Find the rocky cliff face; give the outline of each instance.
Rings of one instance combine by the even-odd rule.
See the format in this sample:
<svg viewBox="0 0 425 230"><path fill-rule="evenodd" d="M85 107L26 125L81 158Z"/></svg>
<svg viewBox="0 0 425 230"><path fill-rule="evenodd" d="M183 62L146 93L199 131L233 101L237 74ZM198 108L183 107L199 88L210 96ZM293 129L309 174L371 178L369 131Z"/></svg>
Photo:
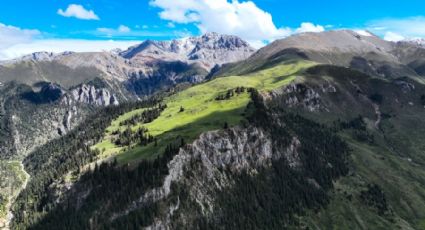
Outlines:
<svg viewBox="0 0 425 230"><path fill-rule="evenodd" d="M113 94L108 90L104 88L100 89L97 89L93 86L83 84L79 87L75 89L71 90L70 94L75 101L82 103L100 106L118 105L119 104L118 100L114 94Z"/></svg>
<svg viewBox="0 0 425 230"><path fill-rule="evenodd" d="M58 105L53 107L46 107L34 109L29 108L22 111L15 111L11 117L10 121L11 121L10 125L12 132L14 151L3 152L4 156L1 157L7 157L8 152L16 152L9 158L14 159L18 159L25 156L39 146L44 144L50 140L57 138L66 133L82 121L88 110L81 108L77 109L75 105L64 106Z"/></svg>
<svg viewBox="0 0 425 230"><path fill-rule="evenodd" d="M119 100L105 88L99 88L89 85L83 85L70 91L68 91L55 84L45 84L37 91L24 85L11 84L7 84L2 88L0 88L0 120L1 124L0 140L4 143L0 149L0 159L19 159L31 152L40 145L44 144L48 141L59 137L75 127L96 107L100 106L117 105Z"/></svg>
<svg viewBox="0 0 425 230"><path fill-rule="evenodd" d="M227 189L234 184L234 176L246 171L253 175L257 174L257 169L271 166L272 161L285 158L294 169L300 166L300 162L298 150L301 144L298 138L294 137L289 145L284 149L277 149L273 147L273 141L270 135L262 129L253 127L245 128L238 127L222 131L213 131L202 134L197 140L183 148L181 148L179 152L168 165L168 174L165 178L162 187L156 188L149 190L123 212L114 214L111 219L112 220L125 215L151 202L157 202L166 199L172 191L172 185L177 183L188 187L190 197L199 207L203 215L209 216L218 211L215 207L216 192ZM157 219L152 226L147 227L147 229L170 229L170 219L175 211L179 210L179 203L170 205L169 210L161 219Z"/></svg>

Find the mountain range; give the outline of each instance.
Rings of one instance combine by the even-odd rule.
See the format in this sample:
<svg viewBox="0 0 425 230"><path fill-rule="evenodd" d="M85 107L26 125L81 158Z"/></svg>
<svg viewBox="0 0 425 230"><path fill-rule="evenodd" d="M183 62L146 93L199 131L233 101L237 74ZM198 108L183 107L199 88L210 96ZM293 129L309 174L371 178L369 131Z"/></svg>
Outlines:
<svg viewBox="0 0 425 230"><path fill-rule="evenodd" d="M315 33L303 33L277 40L258 50L236 36L213 33L171 41L147 41L122 51L87 53L66 52L58 54L40 52L0 63L0 176L6 180L0 186L0 227L16 229L53 229L63 225L67 229L369 229L421 229L425 227L425 146L421 141L425 132L425 48L420 40L388 42L367 31L338 30Z"/></svg>

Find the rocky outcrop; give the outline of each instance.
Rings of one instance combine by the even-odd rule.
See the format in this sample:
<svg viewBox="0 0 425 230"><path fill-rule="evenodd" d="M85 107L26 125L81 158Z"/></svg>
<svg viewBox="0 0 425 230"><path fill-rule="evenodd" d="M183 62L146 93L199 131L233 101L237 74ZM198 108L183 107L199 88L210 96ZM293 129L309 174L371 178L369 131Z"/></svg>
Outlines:
<svg viewBox="0 0 425 230"><path fill-rule="evenodd" d="M103 88L101 89L97 89L93 86L83 84L79 87L72 90L71 90L70 94L75 101L82 103L100 106L118 105L119 104L118 100L114 94L113 94L108 90Z"/></svg>
<svg viewBox="0 0 425 230"><path fill-rule="evenodd" d="M266 98L270 98L280 102L291 108L297 107L301 107L311 112L323 110L325 109L320 100L321 97L319 93L321 91L324 93L336 93L336 89L331 83L321 85L319 90L301 83L292 83L287 86L283 88L276 90L272 91Z"/></svg>
<svg viewBox="0 0 425 230"><path fill-rule="evenodd" d="M166 176L162 186L148 191L144 194L123 212L117 213L111 217L112 221L121 216L126 215L132 211L142 207L146 204L164 199L171 193L171 184L176 183L183 184L188 187L190 195L202 211L203 215L211 215L214 211L214 202L216 191L225 189L233 184L232 176L245 172L255 175L258 168L270 166L273 160L284 158L288 161L291 167L295 168L301 165L298 154L298 149L302 143L294 136L291 143L285 150L280 151L273 147L273 141L270 135L260 128L251 127L247 128L241 128L237 127L222 131L213 131L202 134L198 139L191 144L181 148L178 154L168 163L168 175ZM157 221L147 229L168 229L167 221L175 210L178 209L178 204L173 204L168 213L161 221Z"/></svg>

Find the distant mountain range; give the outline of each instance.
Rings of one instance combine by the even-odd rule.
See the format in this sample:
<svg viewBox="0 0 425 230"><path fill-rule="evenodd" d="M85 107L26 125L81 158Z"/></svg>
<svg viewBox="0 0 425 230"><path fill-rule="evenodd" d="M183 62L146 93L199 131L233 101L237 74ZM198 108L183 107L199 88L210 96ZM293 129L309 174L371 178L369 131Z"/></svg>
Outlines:
<svg viewBox="0 0 425 230"><path fill-rule="evenodd" d="M249 57L255 50L246 42L234 36L222 35L215 33L209 33L202 36L170 41L146 41L125 51L119 53L113 52L101 52L83 53L67 52L56 54L45 52L34 53L20 58L0 63L0 82L4 83L14 81L33 86L40 82L50 82L55 83L67 90L71 88L97 79L107 84L107 89L117 96L120 100L124 100L154 93L156 90L165 89L179 83L187 82L192 83L203 81L212 69L227 63L239 61Z"/></svg>

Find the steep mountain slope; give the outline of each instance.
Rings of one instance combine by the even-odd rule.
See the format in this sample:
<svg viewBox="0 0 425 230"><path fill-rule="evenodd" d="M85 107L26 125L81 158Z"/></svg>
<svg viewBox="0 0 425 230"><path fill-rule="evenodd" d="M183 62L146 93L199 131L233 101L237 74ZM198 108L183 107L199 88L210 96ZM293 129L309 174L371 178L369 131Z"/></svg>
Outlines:
<svg viewBox="0 0 425 230"><path fill-rule="evenodd" d="M284 39L278 40L261 49L249 58L237 64L227 66L220 72L238 74L264 68L271 65L277 64L282 61L295 58L311 60L319 63L336 65L348 67L356 69L371 75L387 78L395 78L408 76L417 79L424 79L423 71L420 71L424 57L425 49L405 42L396 43L385 41L378 37L366 31L359 32L347 30L338 30L319 33L304 33L288 37Z"/></svg>
<svg viewBox="0 0 425 230"><path fill-rule="evenodd" d="M220 197L216 196L238 182L238 177L257 170L262 175L273 175L277 178L284 178L290 175L298 175L291 183L301 184L289 192L284 201L294 200L293 204L275 218L290 221L294 214L300 212L306 207L319 207L325 203L326 197L324 192L330 188L331 178L336 178L346 173L345 162L346 150L344 143L331 134L329 130L321 133L319 125L310 126L309 134L304 133L309 122L291 116L275 118L270 114L266 115L261 97L255 88L268 92L286 85L313 63L298 63L286 65L250 76L233 77L217 79L182 91L163 100L166 106L157 105L145 108L112 123L107 132L119 139L111 143L96 147L89 152L84 145L73 147L85 149L73 158L66 159L63 166L51 174L46 174L43 169L55 167L62 157L59 143L52 144L30 155L25 164L33 177L27 188L21 195L15 207L16 225L22 227L41 221L36 227L45 227L66 215L71 220L76 221L70 228L86 228L88 223L86 217L90 219L95 217L98 221L92 222L92 226L98 227L113 224L126 226L140 208L165 202L164 207L168 211L168 200L172 198L174 205L176 195L181 193L174 187L180 184L187 192L188 198L181 198L185 206L193 204L195 209L182 210L180 221L188 221L184 226L196 228L203 225L212 226L216 223L207 217L213 215L222 218L219 210L230 211L222 204L214 208ZM51 199L70 204L88 189L93 189L90 185L99 177L87 174L69 190L66 185L61 182L70 183L66 175L78 175L74 170L87 168L87 163L98 158L102 159L111 144L125 147L111 154L118 154L118 164L124 164L123 169L114 162L112 166L102 165L99 174L103 180L101 188L112 182L110 177L120 170L129 170L126 163L131 163L129 174L115 179L121 186L107 186L109 192L104 194L115 194L115 202L105 202L105 198L93 190L81 203L84 207L69 206L62 212ZM301 150L299 138L303 140L314 133L321 137L327 137L334 141L321 143L329 148L319 160L308 157L311 153ZM161 210L157 225L166 227L177 222L168 223ZM267 170L272 165L286 168L276 172ZM307 197L317 197L312 200L297 195L300 191L308 193ZM33 196L33 206L21 202ZM214 131L201 133L223 127L230 130L223 132ZM98 135L85 141L93 142L103 137ZM309 145L320 147L314 141L304 147L313 151ZM241 122L246 123L238 128L229 128ZM185 146L186 141L191 142L198 138L191 146ZM27 210L27 215L21 215L19 210ZM310 203L304 207L296 201ZM334 165L333 169L327 168L326 163ZM298 125L286 127L285 122ZM186 184L185 180L197 183L192 185ZM38 210L48 210L47 216ZM200 195L198 200L192 198L196 194ZM128 194L128 190L135 191L127 198ZM136 124L132 125L131 119L135 119ZM84 132L85 124L79 132ZM250 96L254 101L249 104ZM285 78L280 74L289 74ZM285 119L295 119L293 122ZM133 117L141 113L138 118ZM300 129L301 124L306 126Z"/></svg>
<svg viewBox="0 0 425 230"><path fill-rule="evenodd" d="M391 80L374 77L346 68L290 60L271 68L241 76L222 77L165 97L160 104L149 105L119 116L109 127L103 126L105 134L88 139L90 143L100 142L84 154L77 150L78 154L66 159L66 168L50 176L42 169L51 168L62 158L60 145L51 145L30 155L24 164L34 178L15 205L15 227L32 225L36 230L64 223L72 229L105 227L137 229L141 227L173 229L178 228L245 229L251 227L257 229L304 228L316 229L342 227L358 229L421 229L425 219L424 181L425 147L420 141L425 128L421 118L425 113L424 95L425 85L409 78ZM98 167L89 163L104 160L111 162ZM31 197L34 204L28 205L25 201ZM42 156L50 161L37 159Z"/></svg>

